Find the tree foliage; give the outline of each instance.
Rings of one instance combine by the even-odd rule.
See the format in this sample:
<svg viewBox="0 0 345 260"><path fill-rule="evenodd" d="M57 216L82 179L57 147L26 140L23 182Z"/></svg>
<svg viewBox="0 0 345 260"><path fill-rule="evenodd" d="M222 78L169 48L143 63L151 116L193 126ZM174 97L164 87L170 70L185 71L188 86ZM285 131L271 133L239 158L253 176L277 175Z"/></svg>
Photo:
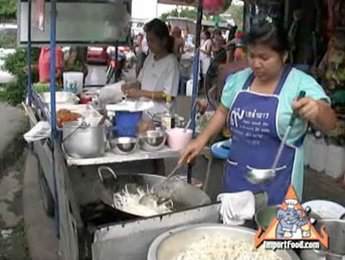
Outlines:
<svg viewBox="0 0 345 260"><path fill-rule="evenodd" d="M17 48L15 53L10 55L6 59L4 68L16 77L16 81L11 82L6 84L1 92L0 99L4 100L11 104L16 105L20 103L24 100L26 92L27 80L27 74L25 68L27 65L27 48ZM39 53L39 49L34 47L31 54L33 64L37 64ZM35 82L35 75L33 72L33 79Z"/></svg>
<svg viewBox="0 0 345 260"><path fill-rule="evenodd" d="M232 4L226 12L228 14L230 14L235 23L238 27L239 29L242 28L243 28L243 14L244 10L243 5L236 5Z"/></svg>
<svg viewBox="0 0 345 260"><path fill-rule="evenodd" d="M16 17L16 12L17 8L16 5L17 4L16 0L0 0L0 20L3 19L15 19Z"/></svg>
<svg viewBox="0 0 345 260"><path fill-rule="evenodd" d="M183 8L180 10L179 10L176 8L171 11L166 13L163 13L160 18L164 21L166 21L167 17L171 16L176 17L180 17L189 18L195 20L197 17L197 12L195 8Z"/></svg>

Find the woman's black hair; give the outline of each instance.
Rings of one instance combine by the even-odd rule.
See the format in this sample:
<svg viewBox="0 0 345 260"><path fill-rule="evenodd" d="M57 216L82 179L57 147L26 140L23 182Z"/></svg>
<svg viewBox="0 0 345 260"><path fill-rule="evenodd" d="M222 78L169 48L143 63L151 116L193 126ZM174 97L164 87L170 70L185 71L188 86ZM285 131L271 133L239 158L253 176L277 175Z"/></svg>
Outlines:
<svg viewBox="0 0 345 260"><path fill-rule="evenodd" d="M162 21L156 18L145 24L144 29L144 30L147 34L148 32L152 33L162 41L166 40L166 44L165 46L166 50L170 53L173 53L174 47L174 39L170 34L168 26Z"/></svg>
<svg viewBox="0 0 345 260"><path fill-rule="evenodd" d="M282 53L288 51L289 47L288 41L287 34L283 28L278 21L273 21L271 17L265 16L267 17L260 17L253 21L252 26L250 30L245 36L243 40L246 45L255 45L260 44L268 46L275 51Z"/></svg>
<svg viewBox="0 0 345 260"><path fill-rule="evenodd" d="M207 30L205 30L204 33L207 39L210 39L211 37L211 33Z"/></svg>

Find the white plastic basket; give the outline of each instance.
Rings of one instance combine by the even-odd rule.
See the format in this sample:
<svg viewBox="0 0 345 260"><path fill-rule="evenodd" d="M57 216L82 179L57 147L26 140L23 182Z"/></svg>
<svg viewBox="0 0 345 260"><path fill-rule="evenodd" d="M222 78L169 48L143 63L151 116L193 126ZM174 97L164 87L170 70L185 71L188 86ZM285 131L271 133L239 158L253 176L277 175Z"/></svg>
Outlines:
<svg viewBox="0 0 345 260"><path fill-rule="evenodd" d="M82 72L64 72L63 75L63 79L64 91L71 92L77 95L80 94L81 94L83 87L83 77L84 77Z"/></svg>
<svg viewBox="0 0 345 260"><path fill-rule="evenodd" d="M319 172L323 172L326 168L326 164L328 149L328 147L324 139L317 139L313 137L312 136L311 142L310 167L315 170Z"/></svg>
<svg viewBox="0 0 345 260"><path fill-rule="evenodd" d="M336 179L337 179L343 176L345 169L345 150L343 147L331 144L328 148L327 158L326 163L326 168L325 170L326 174Z"/></svg>
<svg viewBox="0 0 345 260"><path fill-rule="evenodd" d="M312 150L311 147L312 137L311 135L307 135L305 138L304 145L304 164L305 166L309 166L310 164L311 158L311 154Z"/></svg>

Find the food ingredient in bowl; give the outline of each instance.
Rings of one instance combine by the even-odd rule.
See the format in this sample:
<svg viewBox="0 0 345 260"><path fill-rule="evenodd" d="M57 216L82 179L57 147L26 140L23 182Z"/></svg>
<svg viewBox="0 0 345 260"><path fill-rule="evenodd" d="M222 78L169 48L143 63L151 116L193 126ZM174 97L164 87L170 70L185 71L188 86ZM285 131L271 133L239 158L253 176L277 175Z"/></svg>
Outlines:
<svg viewBox="0 0 345 260"><path fill-rule="evenodd" d="M49 87L49 83L45 83L37 82L39 83L34 83L33 86L33 90L39 94L39 93L48 92L49 92L50 88Z"/></svg>
<svg viewBox="0 0 345 260"><path fill-rule="evenodd" d="M147 188L146 192L143 188L137 188L135 193L130 193L126 185L123 190L114 194L113 199L115 208L116 208L129 213L140 216L147 217L168 213L172 211L173 205L173 201L169 200L159 205L144 205L139 202L142 197L147 194L153 192Z"/></svg>
<svg viewBox="0 0 345 260"><path fill-rule="evenodd" d="M79 113L71 112L70 110L66 109L59 109L57 113L57 123L59 127L62 127L64 122L69 122L78 120L81 116Z"/></svg>
<svg viewBox="0 0 345 260"><path fill-rule="evenodd" d="M267 251L262 247L258 249L254 248L254 245L246 241L239 240L235 240L227 237L223 234L214 234L212 235L207 235L203 236L200 240L194 242L186 247L174 260L234 260L232 259L241 260L283 260L272 251Z"/></svg>

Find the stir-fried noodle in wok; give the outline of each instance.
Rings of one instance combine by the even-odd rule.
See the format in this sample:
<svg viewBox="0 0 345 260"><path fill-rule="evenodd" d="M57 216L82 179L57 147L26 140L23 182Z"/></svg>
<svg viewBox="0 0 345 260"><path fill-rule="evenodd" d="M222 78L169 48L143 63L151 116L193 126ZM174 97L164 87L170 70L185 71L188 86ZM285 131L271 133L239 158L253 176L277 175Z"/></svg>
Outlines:
<svg viewBox="0 0 345 260"><path fill-rule="evenodd" d="M149 193L153 192L147 188L146 191L141 188L137 188L135 193L130 193L128 190L127 184L122 191L115 193L113 197L114 205L117 209L136 215L146 217L163 214L171 212L173 207L173 203L170 199L166 202L159 205L144 205L139 202L142 197Z"/></svg>
<svg viewBox="0 0 345 260"><path fill-rule="evenodd" d="M222 234L216 235L207 235L203 236L200 240L194 242L185 248L174 260L283 260L272 251L267 251L263 248L256 249L255 247L248 242L234 239L227 237Z"/></svg>

